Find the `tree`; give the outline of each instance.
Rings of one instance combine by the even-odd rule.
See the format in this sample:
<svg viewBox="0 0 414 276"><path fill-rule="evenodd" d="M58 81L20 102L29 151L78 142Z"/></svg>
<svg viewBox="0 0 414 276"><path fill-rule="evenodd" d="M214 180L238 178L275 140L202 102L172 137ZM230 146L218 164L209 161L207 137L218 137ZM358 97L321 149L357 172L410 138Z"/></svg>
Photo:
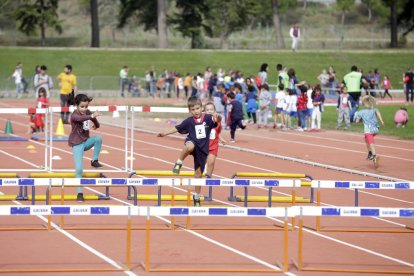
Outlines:
<svg viewBox="0 0 414 276"><path fill-rule="evenodd" d="M341 25L343 29L345 22L345 16L347 12L351 10L355 3L355 0L337 0L336 5L337 9L341 11Z"/></svg>
<svg viewBox="0 0 414 276"><path fill-rule="evenodd" d="M121 28L127 25L129 20L135 17L139 25L143 25L146 32L153 29L157 31L158 39L158 48L168 48L168 35L167 20L165 19L159 20L159 18L166 18L166 0L150 0L152 1L144 0L121 0L121 6L120 11L118 17L118 28Z"/></svg>
<svg viewBox="0 0 414 276"><path fill-rule="evenodd" d="M399 25L402 25L407 27L405 31L403 32L402 36L404 37L414 30L414 12L413 14L414 6L414 1L410 0L406 1L403 6L402 11L398 16L398 17L397 21Z"/></svg>
<svg viewBox="0 0 414 276"><path fill-rule="evenodd" d="M25 34L29 36L37 34L37 29L40 28L41 38L41 46L46 46L46 27L49 26L54 28L57 33L61 34L62 30L61 21L59 21L57 12L58 6L58 0L35 0L34 2L30 0L24 0L22 4L18 6L13 15L14 19L18 22L18 29Z"/></svg>
<svg viewBox="0 0 414 276"><path fill-rule="evenodd" d="M209 9L209 13L205 15L207 24L211 26L211 36L220 38L220 48L227 48L227 41L229 36L234 32L242 30L250 23L250 18L249 18L252 14L252 9L257 1L251 0L230 0L226 1L218 0L208 0Z"/></svg>
<svg viewBox="0 0 414 276"><path fill-rule="evenodd" d="M208 25L204 23L205 17L208 17L210 11L207 2L209 0L176 0L176 8L179 10L174 15L170 22L174 24L176 29L185 37L191 37L191 49L199 48L203 48L202 30L206 31L207 33L211 34L211 29Z"/></svg>
<svg viewBox="0 0 414 276"><path fill-rule="evenodd" d="M90 4L91 22L91 36L92 34L91 43L91 47L94 47L99 48L100 46L100 31L99 22L98 9L98 5L97 0L90 0Z"/></svg>
<svg viewBox="0 0 414 276"><path fill-rule="evenodd" d="M272 0L272 14L273 24L275 32L276 42L276 48L280 49L285 48L285 45L281 28L279 13L279 1L277 0Z"/></svg>

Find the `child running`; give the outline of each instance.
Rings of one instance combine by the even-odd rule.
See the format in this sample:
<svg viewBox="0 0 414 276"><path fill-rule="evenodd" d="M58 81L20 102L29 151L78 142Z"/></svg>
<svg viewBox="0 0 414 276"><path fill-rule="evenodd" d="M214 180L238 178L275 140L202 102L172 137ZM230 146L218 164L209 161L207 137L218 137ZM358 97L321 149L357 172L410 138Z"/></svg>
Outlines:
<svg viewBox="0 0 414 276"><path fill-rule="evenodd" d="M375 106L375 99L371 96L364 96L361 101L365 109L355 112L355 122L363 121L364 126L365 140L368 152L367 160L373 160L375 168L378 168L379 164L379 156L377 156L375 146L374 137L379 131L378 118L383 125L385 125L380 112Z"/></svg>
<svg viewBox="0 0 414 276"><path fill-rule="evenodd" d="M72 149L75 166L75 178L82 178L83 170L83 153L88 150L94 147L94 153L91 162L91 166L95 168L102 168L103 166L97 161L102 147L102 137L98 135L90 137L89 132L90 129L96 129L101 126L96 118L102 114L98 111L92 112L88 109L88 105L93 99L84 94L78 94L75 98L75 104L76 108L70 117L72 129L68 141L69 146L74 148ZM83 202L84 200L82 190L79 186L77 189L77 202ZM91 120L93 124L89 124Z"/></svg>
<svg viewBox="0 0 414 276"><path fill-rule="evenodd" d="M209 154L207 157L207 163L206 174L208 177L212 177L215 163L215 160L217 156L220 142L222 145L226 144L226 140L225 140L220 136L222 128L220 115L218 115L217 118L217 126L211 130L209 144ZM208 114L212 115L216 114L216 110L214 104L211 102L207 102L205 105L205 113Z"/></svg>
<svg viewBox="0 0 414 276"><path fill-rule="evenodd" d="M201 100L196 97L198 96L190 96L187 102L189 111L192 116L186 119L178 125L171 129L164 132L159 133L157 137L163 137L178 132L181 134L188 134L183 148L172 170L174 174L179 174L184 160L189 154L193 155L194 161L194 174L195 178L201 178L206 164L207 157L209 153L209 140L212 129L217 126L217 115L205 114L202 113L202 105ZM200 206L200 198L201 186L195 186L195 195L193 196L194 206Z"/></svg>
<svg viewBox="0 0 414 276"><path fill-rule="evenodd" d="M232 92L228 92L228 97L230 101L229 105L230 123L230 134L231 138L230 142L233 143L235 142L235 133L238 126L242 129L246 129L246 125L243 119L243 108L241 103L235 99L235 94Z"/></svg>

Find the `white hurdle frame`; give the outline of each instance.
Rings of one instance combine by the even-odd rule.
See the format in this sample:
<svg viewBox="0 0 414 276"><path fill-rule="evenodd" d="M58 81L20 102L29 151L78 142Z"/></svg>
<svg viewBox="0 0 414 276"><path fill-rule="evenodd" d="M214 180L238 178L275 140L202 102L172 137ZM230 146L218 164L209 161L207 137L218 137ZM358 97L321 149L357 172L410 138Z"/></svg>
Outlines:
<svg viewBox="0 0 414 276"><path fill-rule="evenodd" d="M113 170L103 169L99 172L124 172L129 173L128 166L128 116L129 110L127 106L90 106L89 109L91 111L98 111L107 112L120 111L125 112L124 137L125 142L124 146L125 156L124 154L125 167L120 170ZM73 172L75 169L53 169L53 139L50 139L49 148L50 146L49 155L49 165L50 163L49 170L51 172ZM63 107L50 107L49 110L51 114L50 125L50 130L49 137L53 137L53 113L60 113ZM74 105L69 107L69 112L73 112L75 109ZM96 170L87 169L83 172L96 172Z"/></svg>
<svg viewBox="0 0 414 276"><path fill-rule="evenodd" d="M133 165L134 167L133 159L134 161L133 153L134 155L134 134L135 128L134 124L135 118L135 112L140 113L144 112L159 113L189 113L188 108L165 107L163 107L141 106L131 106L130 110L131 112L131 135L130 139L131 141L130 150L131 154L130 159L130 168L129 168L131 172L135 171Z"/></svg>

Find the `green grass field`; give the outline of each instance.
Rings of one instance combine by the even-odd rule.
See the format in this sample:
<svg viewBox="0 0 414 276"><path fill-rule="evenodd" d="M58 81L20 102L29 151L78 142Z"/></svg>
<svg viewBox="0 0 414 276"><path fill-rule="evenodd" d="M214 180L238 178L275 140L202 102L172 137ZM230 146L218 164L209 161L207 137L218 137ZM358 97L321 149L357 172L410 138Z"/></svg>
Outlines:
<svg viewBox="0 0 414 276"><path fill-rule="evenodd" d="M0 48L0 78L4 79L11 75L17 62L21 61L24 65L24 71L27 76L32 75L35 65L46 64L49 69L49 75L56 76L61 72L66 64L72 64L75 74L79 76L117 76L122 65L129 65L131 75L144 76L145 71L153 65L159 73L165 68L173 69L182 74L203 72L207 66L211 66L215 72L218 68L240 70L247 76L256 75L262 63L268 63L270 83L276 82L275 64L280 63L289 68L295 68L299 80L306 80L311 83L317 83L316 76L318 76L323 68L333 65L340 81L353 64L363 68L365 72L378 68L382 74L388 74L395 89L402 88L402 74L408 66L414 66L414 51L405 50L361 51L306 51L294 53L286 50L280 51L223 51L201 50L168 50L160 51L156 50L110 49L52 48Z"/></svg>
<svg viewBox="0 0 414 276"><path fill-rule="evenodd" d="M402 139L414 139L414 126L412 118L408 124L406 128L397 128L393 122L395 112L401 107L399 106L391 106L387 105L385 106L378 106L378 110L379 109L384 120L385 125L383 126L380 125L380 130L379 135L387 135L394 136L398 137ZM323 114L322 123L322 128L327 129L335 129L337 125L337 114L336 107L326 107ZM363 123L352 123L351 127L348 131L355 131L361 133L361 140L363 137ZM414 112L414 106L412 105L410 106L404 106L408 111L409 115L413 116Z"/></svg>
<svg viewBox="0 0 414 276"><path fill-rule="evenodd" d="M305 80L314 84L318 82L316 78L323 68L333 65L336 70L339 82L353 64L363 68L366 72L377 67L382 74L388 74L395 89L402 89L402 74L408 66L414 67L414 50L344 51L313 51L293 52L285 50L281 51L224 51L202 50L159 50L121 49L41 48L0 48L0 87L3 87L2 83L10 76L17 62L21 61L24 65L24 74L28 77L32 75L35 65L47 64L49 75L55 76L62 72L65 64L72 64L75 74L80 77L118 76L120 68L124 65L130 66L130 75L144 76L145 71L154 66L159 73L165 68L173 69L182 74L203 72L206 67L210 65L215 73L218 68L240 70L247 76L256 75L261 64L265 62L269 64L269 79L271 84L275 84L276 78L275 64L280 63L289 68L295 68L299 80ZM397 136L404 139L414 139L414 129L412 121L406 129L396 129L393 123L393 115L400 106L380 106L386 125L381 130L381 134ZM336 128L336 112L334 108L327 107L323 115L323 128ZM350 131L357 131L362 133L362 125L353 125ZM414 116L414 106L407 106L410 115ZM117 83L107 83L115 88Z"/></svg>

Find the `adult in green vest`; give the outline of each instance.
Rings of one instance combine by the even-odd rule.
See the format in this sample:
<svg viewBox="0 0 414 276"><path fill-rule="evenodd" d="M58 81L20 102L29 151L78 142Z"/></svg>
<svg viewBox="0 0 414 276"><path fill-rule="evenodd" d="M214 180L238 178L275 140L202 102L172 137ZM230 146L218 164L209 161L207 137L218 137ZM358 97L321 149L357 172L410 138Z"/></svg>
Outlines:
<svg viewBox="0 0 414 276"><path fill-rule="evenodd" d="M348 92L348 93L351 97L353 101L352 106L353 107L350 113L350 118L352 123L354 116L355 112L358 110L359 106L359 101L361 94L361 89L362 73L358 72L357 70L357 66L353 65L351 68L351 72L344 76L343 82L347 88Z"/></svg>

